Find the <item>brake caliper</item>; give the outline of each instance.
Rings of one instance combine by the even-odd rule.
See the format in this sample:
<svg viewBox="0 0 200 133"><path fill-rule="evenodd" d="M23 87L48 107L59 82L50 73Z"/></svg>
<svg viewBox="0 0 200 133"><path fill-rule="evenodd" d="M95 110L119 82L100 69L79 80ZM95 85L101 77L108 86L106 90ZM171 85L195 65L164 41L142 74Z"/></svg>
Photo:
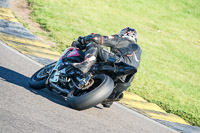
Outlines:
<svg viewBox="0 0 200 133"><path fill-rule="evenodd" d="M85 90L89 88L93 85L94 81L91 77L92 76L86 76L85 78L81 78L77 77L76 78L79 82L79 86L78 84L79 88L81 88L83 90Z"/></svg>

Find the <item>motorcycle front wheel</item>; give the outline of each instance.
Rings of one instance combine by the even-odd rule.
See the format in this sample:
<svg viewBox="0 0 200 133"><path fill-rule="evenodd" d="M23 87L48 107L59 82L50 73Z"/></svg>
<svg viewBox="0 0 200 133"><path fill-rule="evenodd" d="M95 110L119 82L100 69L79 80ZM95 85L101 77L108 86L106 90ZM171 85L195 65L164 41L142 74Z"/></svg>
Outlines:
<svg viewBox="0 0 200 133"><path fill-rule="evenodd" d="M37 90L45 88L45 83L48 77L50 72L51 72L54 67L56 63L57 62L54 62L52 63L48 65L47 65L39 70L37 72L33 74L29 81L29 86L32 88Z"/></svg>
<svg viewBox="0 0 200 133"><path fill-rule="evenodd" d="M108 76L103 74L98 74L93 77L94 83L91 87L83 91L78 92L72 91L68 94L67 99L67 104L72 108L78 110L82 110L90 108L100 103L106 99L108 97L109 97L112 92L114 88L114 83L112 79Z"/></svg>

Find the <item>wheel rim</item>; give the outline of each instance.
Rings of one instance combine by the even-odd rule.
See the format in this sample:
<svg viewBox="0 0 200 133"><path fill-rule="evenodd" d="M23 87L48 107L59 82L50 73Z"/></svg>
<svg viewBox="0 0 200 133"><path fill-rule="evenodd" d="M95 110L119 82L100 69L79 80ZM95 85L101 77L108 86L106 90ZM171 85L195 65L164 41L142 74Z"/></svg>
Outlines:
<svg viewBox="0 0 200 133"><path fill-rule="evenodd" d="M37 73L36 78L37 79L43 79L47 77L53 68L54 68L55 64L54 64L47 66L42 69L42 70Z"/></svg>
<svg viewBox="0 0 200 133"><path fill-rule="evenodd" d="M48 75L45 71L45 69L43 69L39 72L38 73L36 76L37 79L42 79L48 76Z"/></svg>

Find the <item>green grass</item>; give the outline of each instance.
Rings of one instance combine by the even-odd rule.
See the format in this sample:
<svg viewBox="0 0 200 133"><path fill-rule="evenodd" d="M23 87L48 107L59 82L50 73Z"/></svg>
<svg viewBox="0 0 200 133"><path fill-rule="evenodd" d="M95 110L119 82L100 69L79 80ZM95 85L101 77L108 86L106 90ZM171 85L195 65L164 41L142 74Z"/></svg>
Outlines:
<svg viewBox="0 0 200 133"><path fill-rule="evenodd" d="M156 0L101 0L80 0L76 1L70 0L29 0L33 8L32 18L41 25L42 28L47 31L44 35L47 35L53 41L57 43L56 49L61 52L68 46L70 45L74 37L84 36L94 32L105 35L116 34L123 28L127 26L134 27L138 33L138 43L143 49L141 65L129 91L140 95L149 101L157 104L163 108L168 112L176 114L180 116L189 122L194 125L200 126L200 4L199 0L192 0L188 1L184 0L170 0L166 1Z"/></svg>

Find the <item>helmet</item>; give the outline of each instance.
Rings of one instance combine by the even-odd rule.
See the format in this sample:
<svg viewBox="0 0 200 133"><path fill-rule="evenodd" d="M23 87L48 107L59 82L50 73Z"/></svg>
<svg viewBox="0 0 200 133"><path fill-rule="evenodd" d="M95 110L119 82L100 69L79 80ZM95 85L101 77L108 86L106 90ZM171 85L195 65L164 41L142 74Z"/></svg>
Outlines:
<svg viewBox="0 0 200 133"><path fill-rule="evenodd" d="M137 40L137 33L135 29L129 27L125 27L127 28L122 29L119 34L120 37L127 38L130 40L136 41L135 42L136 44Z"/></svg>

